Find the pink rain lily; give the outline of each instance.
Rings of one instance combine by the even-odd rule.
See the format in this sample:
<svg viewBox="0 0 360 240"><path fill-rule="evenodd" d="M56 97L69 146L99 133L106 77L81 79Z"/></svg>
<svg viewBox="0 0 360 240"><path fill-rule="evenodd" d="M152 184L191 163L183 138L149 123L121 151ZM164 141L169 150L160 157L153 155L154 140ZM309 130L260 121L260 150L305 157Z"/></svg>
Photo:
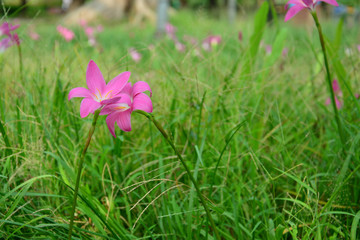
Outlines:
<svg viewBox="0 0 360 240"><path fill-rule="evenodd" d="M81 103L80 108L80 116L83 118L94 112L98 109L103 106L117 101L120 98L116 95L121 92L126 85L130 76L131 72L124 72L120 74L114 78L107 84L106 84L102 74L95 62L91 60L88 65L86 73L86 80L88 89L80 87L75 88L70 91L68 97L69 100L75 97L79 97L84 98Z"/></svg>
<svg viewBox="0 0 360 240"><path fill-rule="evenodd" d="M285 9L288 10L286 15L285 18L285 22L289 20L302 10L307 8L308 9L311 11L315 11L315 7L317 3L321 2L325 2L334 6L339 6L336 0L291 0L285 5Z"/></svg>
<svg viewBox="0 0 360 240"><path fill-rule="evenodd" d="M336 107L339 109L341 109L343 105L342 101L341 101L338 99L342 97L342 92L340 88L340 86L337 80L335 78L332 83L332 87L335 95L335 99ZM332 99L328 98L325 103L327 105L331 104L331 100Z"/></svg>
<svg viewBox="0 0 360 240"><path fill-rule="evenodd" d="M135 48L130 48L129 51L129 53L132 58L135 62L139 62L141 60L142 56Z"/></svg>
<svg viewBox="0 0 360 240"><path fill-rule="evenodd" d="M57 31L60 33L67 42L71 41L75 36L75 34L70 30L60 25L57 26Z"/></svg>
<svg viewBox="0 0 360 240"><path fill-rule="evenodd" d="M107 105L101 110L100 115L107 115L106 122L108 126L110 133L116 138L114 126L116 122L120 129L127 132L131 130L131 113L136 110L141 110L150 113L153 111L153 107L152 102L150 98L152 96L152 92L149 86L146 82L140 81L131 86L131 83L128 83L122 92L118 95L120 98L118 102L109 104ZM143 92L148 91L150 92L150 97Z"/></svg>
<svg viewBox="0 0 360 240"><path fill-rule="evenodd" d="M15 30L20 26L19 24L15 25L11 25L10 23L6 22L4 22L0 27L0 36L5 35L9 36L9 37L11 36L11 32Z"/></svg>
<svg viewBox="0 0 360 240"><path fill-rule="evenodd" d="M218 44L220 44L222 40L221 36L216 35L212 35L208 37L204 40L203 41L202 46L205 51L210 51L214 48L216 48Z"/></svg>

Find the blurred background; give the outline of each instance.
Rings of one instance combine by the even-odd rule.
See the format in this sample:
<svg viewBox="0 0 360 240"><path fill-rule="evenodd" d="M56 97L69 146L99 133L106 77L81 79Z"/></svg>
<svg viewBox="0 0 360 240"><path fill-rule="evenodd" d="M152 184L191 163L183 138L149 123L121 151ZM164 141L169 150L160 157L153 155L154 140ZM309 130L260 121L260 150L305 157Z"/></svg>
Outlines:
<svg viewBox="0 0 360 240"><path fill-rule="evenodd" d="M269 15L269 20L272 20L272 13L276 12L281 15L285 14L285 5L288 0L0 0L2 6L0 14L12 17L31 18L38 17L61 16L66 24L78 24L81 19L87 22L102 21L114 22L127 21L133 24L140 24L145 21L149 21L155 23L157 19L167 21L167 17L160 17L164 14L162 11L167 10L170 15L182 10L205 11L211 17L220 19L227 18L233 23L238 15L244 17L254 12L264 1L268 1L273 8ZM339 0L340 6L335 8L326 4L322 4L319 7L324 15L338 17L346 17L350 21L358 22L360 18L359 4L360 0ZM298 18L302 19L301 14Z"/></svg>

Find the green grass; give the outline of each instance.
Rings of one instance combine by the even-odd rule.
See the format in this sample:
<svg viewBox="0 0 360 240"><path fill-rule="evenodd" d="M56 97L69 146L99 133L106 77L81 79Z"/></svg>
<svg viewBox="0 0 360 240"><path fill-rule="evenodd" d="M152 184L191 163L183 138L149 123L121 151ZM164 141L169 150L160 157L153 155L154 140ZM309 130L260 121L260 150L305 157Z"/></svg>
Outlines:
<svg viewBox="0 0 360 240"><path fill-rule="evenodd" d="M254 16L243 17L235 26L229 26L226 21L210 19L203 11L193 13L181 12L171 18L172 23L178 27L177 36L190 35L202 39L210 33L221 34L224 40L212 53L202 52L202 57L194 56L189 44L186 53L178 53L169 39L154 40L154 27L147 25L135 27L126 24L108 24L98 38L101 50L89 47L85 36L79 27L73 27L78 37L71 43L64 42L54 29L58 20L33 19L32 23L41 36L40 42L33 41L27 37L28 21L22 21L19 31L24 65L24 82L20 81L17 48L13 46L0 56L0 134L0 239L66 239L70 216L72 195L78 158L85 142L92 118L81 119L79 115L80 100L67 101L67 95L71 88L85 85L85 70L90 58L97 62L107 82L122 71L132 71L131 82L148 81L153 91L154 115L172 137L198 182L204 196L208 200L214 220L223 239L359 239L359 216L360 153L359 104L352 95L360 92L359 72L360 66L360 54L356 50L360 35L359 28L345 26L337 31L338 20L322 21L332 57L330 68L342 87L344 106L340 112L347 136L346 155L341 154L341 145L331 107L324 104L328 96L317 33L314 28L309 32L279 19L279 24L266 25L262 34L257 30L253 36ZM142 115L132 114L132 132L124 133L117 128L117 138L113 138L107 128L104 115L100 118L86 157L75 221L74 239L214 239L213 231L191 183L175 154L154 126ZM142 61L136 65L127 54L129 47L136 47L143 55ZM255 38L273 46L273 53L267 56L263 47L258 48ZM281 52L284 47L290 48L288 58L282 58ZM243 30L244 40L241 44L236 37L239 30ZM353 56L345 56L345 48L353 48ZM155 45L153 50L148 49L149 44Z"/></svg>

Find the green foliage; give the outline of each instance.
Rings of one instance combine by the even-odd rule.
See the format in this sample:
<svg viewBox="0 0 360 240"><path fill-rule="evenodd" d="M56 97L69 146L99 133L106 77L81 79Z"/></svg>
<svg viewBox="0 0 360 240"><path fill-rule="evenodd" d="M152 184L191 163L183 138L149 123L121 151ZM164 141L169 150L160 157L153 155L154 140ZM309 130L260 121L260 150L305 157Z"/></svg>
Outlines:
<svg viewBox="0 0 360 240"><path fill-rule="evenodd" d="M360 92L358 77L360 62L356 50L360 30L332 20L324 23L324 31L331 61L331 67L342 88L344 105L340 112L348 139L346 157L339 154L341 147L331 109L324 104L328 96L324 82L323 63L316 33L284 23L279 17L279 25L267 25L265 16L269 8L265 3L255 16L243 18L230 29L227 22L210 19L200 13L181 12L170 19L178 29L179 38L186 34L203 40L209 33L222 34L223 42L211 52L200 51L202 56L196 56L195 47L187 43L187 53L177 52L169 38L154 42L153 27L145 25L139 28L123 24L106 26L98 38L101 48L88 47L87 38L79 27L72 27L78 37L68 44L56 33L57 20L34 19L32 23L42 38L37 42L27 36L27 22L22 21L19 31L24 59L24 84L19 81L17 48L10 48L2 54L0 68L0 156L0 239L66 239L78 156L84 144L92 117L81 119L79 115L79 99L67 101L67 94L73 87L86 86L85 73L87 64L91 58L98 64L107 82L124 70L132 71L131 83L142 80L148 81L153 91L154 115L173 139L190 169L211 209L211 213L223 239L359 239L360 155L359 101L354 95ZM172 150L153 126L142 116L134 114L132 118L133 131L126 133L116 129L118 138L113 138L108 131L104 115L99 118L98 125L86 157L75 220L74 239L214 239L214 235L192 185ZM136 47L144 58L137 64L128 55L129 47ZM237 38L238 29L243 31L244 41L240 43ZM266 53L264 45L272 45L272 53ZM353 49L353 55L345 55L345 48ZM281 53L285 47L290 48L287 57Z"/></svg>

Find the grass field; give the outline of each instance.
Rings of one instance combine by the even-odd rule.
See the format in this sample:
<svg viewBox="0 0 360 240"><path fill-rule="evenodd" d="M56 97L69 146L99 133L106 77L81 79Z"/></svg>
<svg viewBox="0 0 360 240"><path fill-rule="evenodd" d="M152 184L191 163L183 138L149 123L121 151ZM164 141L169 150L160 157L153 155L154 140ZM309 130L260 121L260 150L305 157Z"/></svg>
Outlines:
<svg viewBox="0 0 360 240"><path fill-rule="evenodd" d="M19 71L18 49L14 46L6 50L0 57L0 110L1 114L0 161L0 239L67 239L77 162L92 121L92 115L82 119L79 114L80 99L68 101L67 95L73 87L86 86L85 73L88 62L92 59L97 63L107 82L123 71L131 71L130 82L147 81L152 89L153 115L172 137L202 191L222 239L359 239L360 199L360 150L360 103L354 95L360 92L360 54L356 47L360 42L360 29L343 24L338 19L321 20L327 41L333 78L337 78L343 93L343 107L338 111L346 133L346 143L343 148L339 137L332 107L324 103L330 96L327 88L320 45L315 27L310 31L283 22L281 16L276 23L263 25L265 19L262 15L244 17L231 27L225 19L220 21L207 17L206 12L184 12L173 15L170 22L178 28L177 37L188 35L203 39L211 33L222 35L222 42L210 52L201 51L201 57L194 53L196 48L188 44L185 52L177 52L173 42L167 38L155 40L153 26L134 27L127 24L106 24L97 39L101 47L95 48L89 46L85 35L80 27L72 27L77 37L72 42L65 42L55 30L59 19L37 19L22 21L19 30L23 64L23 80ZM132 131L125 133L116 127L117 138L111 136L105 122L105 117L101 115L85 159L75 219L74 239L215 239L214 233L194 188L175 154L151 122L135 112L132 116ZM135 63L127 53L132 46L144 56L139 63ZM31 24L42 37L36 42L26 35ZM265 45L272 45L272 53L266 54ZM244 38L242 42L237 39L241 29ZM282 55L283 48L288 48L288 55Z"/></svg>

